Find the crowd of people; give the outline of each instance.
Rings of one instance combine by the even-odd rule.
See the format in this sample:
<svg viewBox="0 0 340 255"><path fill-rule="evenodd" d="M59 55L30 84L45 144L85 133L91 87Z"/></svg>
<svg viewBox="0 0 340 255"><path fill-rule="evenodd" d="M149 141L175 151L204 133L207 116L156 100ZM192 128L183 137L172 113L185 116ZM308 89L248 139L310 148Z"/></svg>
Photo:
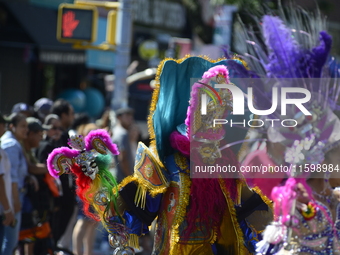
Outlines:
<svg viewBox="0 0 340 255"><path fill-rule="evenodd" d="M1 139L0 160L0 213L1 217L0 230L0 254L8 255L13 254L15 250L25 255L52 254L57 250L62 251L66 254L85 255L91 255L93 251L94 241L98 226L97 222L85 216L82 211L81 201L76 198L74 180L71 175L62 175L59 179L55 179L47 172L46 161L49 154L56 148L67 145L70 136L79 135L85 136L92 130L101 128L107 130L121 147L121 154L112 165L112 173L120 180L133 172L133 152L131 148L135 148L137 144L138 130L133 118L134 111L130 108L122 108L115 112L110 110L104 113L102 119L93 120L86 114L75 114L72 105L64 99L53 100L42 98L35 103L33 107L25 103L14 104L10 113L0 115L0 135ZM131 128L131 140L129 134Z"/></svg>
<svg viewBox="0 0 340 255"><path fill-rule="evenodd" d="M0 212L1 216L0 235L0 254L10 255L16 250L25 255L59 252L89 255L93 250L94 231L101 222L106 230L114 254L133 254L139 251L140 237L150 238L150 229L154 230L153 255L184 254L224 255L315 254L319 255L340 254L340 186L338 174L340 170L340 125L338 101L340 90L339 80L340 72L332 73L330 54L332 39L325 30L323 17L307 15L295 7L275 15L265 15L257 20L258 30L244 30L244 47L248 52L244 57L232 56L226 51L224 58L215 61L205 57L187 56L180 60L168 59L161 62L158 68L148 122L150 144L137 143L140 139L138 129L133 120L134 109L126 108L105 112L101 121L92 122L86 114L75 116L72 106L65 100L40 99L33 108L23 103L15 104L10 115L0 116ZM247 98L250 114L243 114L243 122L238 121L238 126L225 124L237 117L236 92L249 89ZM281 103L281 109L275 110L277 92L279 88L290 103ZM277 121L265 125L268 116ZM192 77L200 78L192 84ZM215 120L225 123L216 125Z"/></svg>

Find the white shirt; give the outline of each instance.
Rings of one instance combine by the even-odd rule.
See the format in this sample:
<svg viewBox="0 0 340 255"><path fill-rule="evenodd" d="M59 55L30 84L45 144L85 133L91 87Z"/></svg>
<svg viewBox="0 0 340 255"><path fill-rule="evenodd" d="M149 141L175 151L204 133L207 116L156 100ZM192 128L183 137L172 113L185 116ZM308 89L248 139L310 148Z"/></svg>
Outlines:
<svg viewBox="0 0 340 255"><path fill-rule="evenodd" d="M4 182L5 186L6 195L9 202L10 207L13 209L12 189L11 172L10 174L11 167L9 159L7 154L4 150L0 148L0 175L4 176L3 177ZM0 215L3 214L4 209L1 203L0 204Z"/></svg>

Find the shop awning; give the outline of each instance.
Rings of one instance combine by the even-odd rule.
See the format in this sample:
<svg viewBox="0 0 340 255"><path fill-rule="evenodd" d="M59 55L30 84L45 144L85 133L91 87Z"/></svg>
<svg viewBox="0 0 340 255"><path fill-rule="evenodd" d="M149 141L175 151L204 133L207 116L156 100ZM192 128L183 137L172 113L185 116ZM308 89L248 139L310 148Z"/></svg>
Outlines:
<svg viewBox="0 0 340 255"><path fill-rule="evenodd" d="M19 24L26 32L35 46L39 49L40 60L43 62L56 63L64 63L68 64L85 63L85 54L83 50L77 50L73 49L71 44L60 43L56 38L57 20L57 10L40 7L23 3L8 2L6 1L0 3L5 6L8 11L12 14Z"/></svg>

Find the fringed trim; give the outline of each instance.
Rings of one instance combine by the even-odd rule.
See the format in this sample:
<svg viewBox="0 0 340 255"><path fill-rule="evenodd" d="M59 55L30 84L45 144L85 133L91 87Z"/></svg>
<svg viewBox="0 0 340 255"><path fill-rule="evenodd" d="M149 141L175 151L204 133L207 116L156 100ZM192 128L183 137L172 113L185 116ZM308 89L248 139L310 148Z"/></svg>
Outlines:
<svg viewBox="0 0 340 255"><path fill-rule="evenodd" d="M259 196L260 194L260 196L264 203L265 202L271 209L272 211L273 209L274 204L272 200L270 200L267 196L262 193L261 189L257 186L251 189L258 194ZM269 178L268 180L270 180Z"/></svg>
<svg viewBox="0 0 340 255"><path fill-rule="evenodd" d="M144 145L143 143L139 142L138 147L138 153L140 153L138 157L136 157L136 161L134 168L134 176L138 178L139 182L140 182L149 189L152 194L153 190L166 189L169 185L168 181L164 174L164 168L161 167L156 158L152 150ZM147 157L151 162L151 166L149 163L145 164ZM151 167L151 175L149 176L147 172ZM158 182L156 186L151 181ZM156 180L151 177L154 176L157 175ZM157 195L160 192L156 192Z"/></svg>
<svg viewBox="0 0 340 255"><path fill-rule="evenodd" d="M218 236L218 232L215 228L213 231L212 229L212 237L210 243L213 244L216 242Z"/></svg>
<svg viewBox="0 0 340 255"><path fill-rule="evenodd" d="M128 183L135 182L137 185L137 192L136 192L134 201L136 206L140 206L143 209L145 209L146 200L146 196L147 192L153 197L157 196L156 195L165 193L167 189L168 188L164 186L160 187L154 186L149 182L144 179L134 175L133 176L129 176L123 179L123 180L118 186L118 190L120 190L125 187Z"/></svg>
<svg viewBox="0 0 340 255"><path fill-rule="evenodd" d="M179 233L179 228L183 221L184 221L187 210L187 208L189 204L190 192L191 182L190 178L187 174L183 173L179 173L180 179L180 192L178 205L176 209L175 215L173 223L173 227L171 232L170 243L170 248L169 255L178 254L178 250L174 250L175 245L179 242L180 238Z"/></svg>
<svg viewBox="0 0 340 255"><path fill-rule="evenodd" d="M159 194L163 193L167 190L168 186L168 183L167 185L163 184L160 186L156 186L151 183L143 178L143 177L139 172L135 172L134 176L135 180L135 182L137 182L139 186L142 186L142 188L148 191L152 197L154 197Z"/></svg>
<svg viewBox="0 0 340 255"><path fill-rule="evenodd" d="M238 56L239 55L234 55L231 59L233 60L237 60L241 62L244 67L248 70L250 70L250 69L247 62L243 59Z"/></svg>
<svg viewBox="0 0 340 255"><path fill-rule="evenodd" d="M137 178L133 175L129 176L128 176L122 180L120 184L118 186L118 191L125 187L128 184L134 181L137 181Z"/></svg>
<svg viewBox="0 0 340 255"><path fill-rule="evenodd" d="M236 181L237 189L237 193L236 202L235 200L236 205L239 205L237 206L241 205L242 201L242 189L245 183L243 179L237 179Z"/></svg>
<svg viewBox="0 0 340 255"><path fill-rule="evenodd" d="M159 156L157 150L156 142L155 140L151 140L150 143L149 148L153 155L155 160L159 165L161 168L165 169L165 167L163 163L159 158Z"/></svg>
<svg viewBox="0 0 340 255"><path fill-rule="evenodd" d="M129 234L128 246L138 249L140 249L139 242L139 237L135 234Z"/></svg>
<svg viewBox="0 0 340 255"><path fill-rule="evenodd" d="M180 64L190 57L193 57L190 55L186 55L185 57L180 59L166 58L162 60L158 66L155 77L156 84L153 92L150 106L149 110L149 114L147 119L148 129L150 137L151 142L156 141L155 133L153 125L153 120L152 118L155 111L159 96L160 88L161 84L160 83L160 78L164 65L166 61L174 61L178 64ZM212 63L215 63L223 60L227 60L224 58L220 58L216 60L211 59L208 56L200 55L199 54L198 58L202 58ZM160 165L162 165L157 154L157 160L159 161Z"/></svg>
<svg viewBox="0 0 340 255"><path fill-rule="evenodd" d="M157 105L160 89L160 75L162 71L164 64L167 61L172 59L169 58L165 58L167 59L162 60L159 65L156 72L155 79L155 87L152 96L152 98L149 111L148 122L147 120L148 125L149 135L150 135L150 139L153 140L155 139L155 135L152 121L152 117L156 108L156 103Z"/></svg>
<svg viewBox="0 0 340 255"><path fill-rule="evenodd" d="M135 193L135 197L134 202L137 207L140 205L140 208L145 209L146 201L146 197L147 189L142 185L138 185L136 195Z"/></svg>
<svg viewBox="0 0 340 255"><path fill-rule="evenodd" d="M153 197L154 197L159 194L164 194L166 191L168 187L161 187L157 189L152 188L154 189L149 190L149 194Z"/></svg>
<svg viewBox="0 0 340 255"><path fill-rule="evenodd" d="M238 239L238 244L240 255L245 255L249 254L248 250L247 249L244 245L244 238L242 230L239 225L237 218L236 210L234 206L234 203L230 197L229 193L226 189L224 185L223 180L219 179L221 189L226 199L228 207L233 224L237 239Z"/></svg>

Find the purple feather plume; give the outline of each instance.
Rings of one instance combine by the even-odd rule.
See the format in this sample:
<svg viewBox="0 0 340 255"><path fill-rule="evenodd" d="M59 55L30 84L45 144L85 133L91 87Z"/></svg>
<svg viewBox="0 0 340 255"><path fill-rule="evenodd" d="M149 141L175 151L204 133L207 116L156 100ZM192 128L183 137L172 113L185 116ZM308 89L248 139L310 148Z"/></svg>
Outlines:
<svg viewBox="0 0 340 255"><path fill-rule="evenodd" d="M321 76L322 69L326 62L331 49L332 43L332 37L326 32L321 30L320 35L320 44L312 49L310 63L313 65L310 72L312 78L320 78Z"/></svg>
<svg viewBox="0 0 340 255"><path fill-rule="evenodd" d="M266 45L269 51L269 55L268 57L269 61L266 66L267 72L269 77L284 78L296 78L295 70L302 56L302 52L293 37L290 29L286 27L282 20L280 18L268 15L263 16L263 33Z"/></svg>

